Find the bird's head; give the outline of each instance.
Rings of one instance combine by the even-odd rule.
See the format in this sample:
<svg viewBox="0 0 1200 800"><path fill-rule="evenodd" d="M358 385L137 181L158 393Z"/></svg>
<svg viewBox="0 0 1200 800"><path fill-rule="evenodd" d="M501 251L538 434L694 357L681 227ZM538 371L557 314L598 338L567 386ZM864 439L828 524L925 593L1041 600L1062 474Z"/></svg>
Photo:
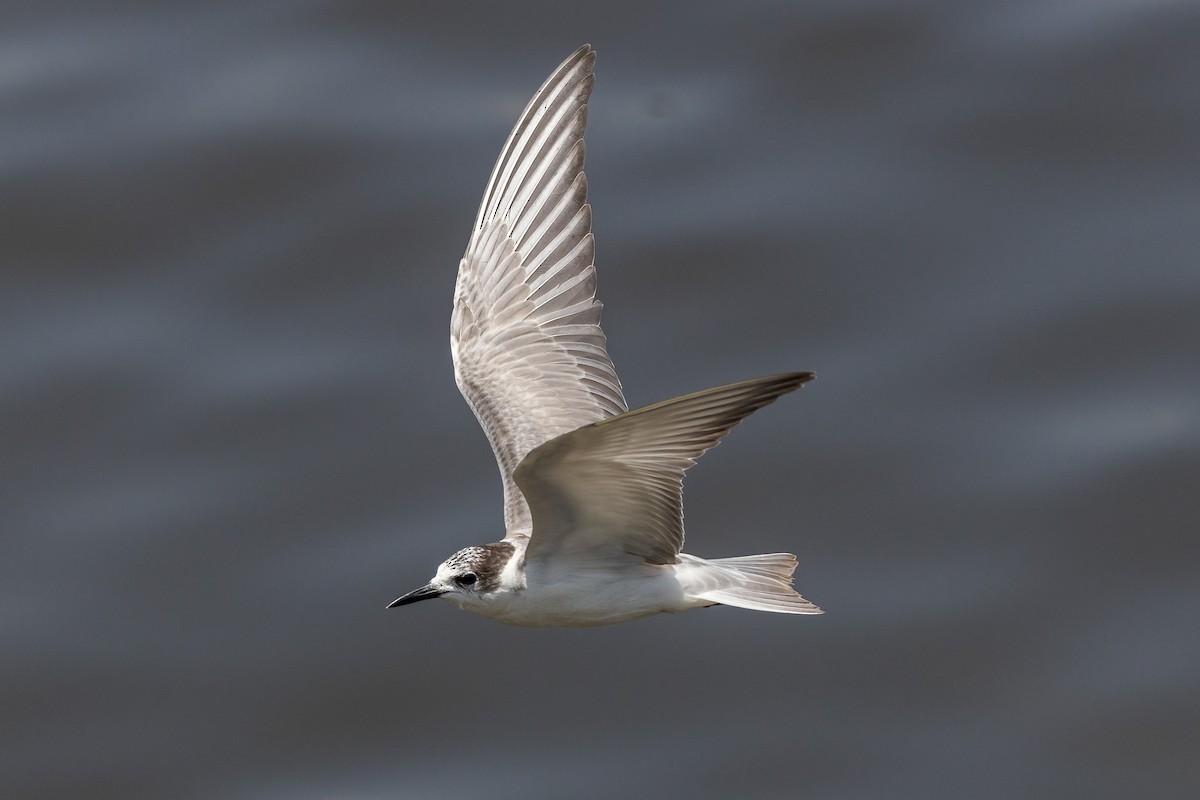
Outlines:
<svg viewBox="0 0 1200 800"><path fill-rule="evenodd" d="M396 607L439 597L462 607L487 601L489 597L504 588L502 584L506 568L512 559L515 546L507 540L490 544L465 548L457 552L439 566L434 577L428 584L403 595L389 604L388 608Z"/></svg>

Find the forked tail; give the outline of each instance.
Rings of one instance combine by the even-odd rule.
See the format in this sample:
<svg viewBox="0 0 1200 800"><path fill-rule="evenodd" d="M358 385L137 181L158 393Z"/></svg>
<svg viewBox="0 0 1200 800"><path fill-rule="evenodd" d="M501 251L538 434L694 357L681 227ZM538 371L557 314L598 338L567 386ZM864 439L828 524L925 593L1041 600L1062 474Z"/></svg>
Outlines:
<svg viewBox="0 0 1200 800"><path fill-rule="evenodd" d="M689 596L716 603L761 611L797 614L823 614L821 609L797 593L792 586L792 575L797 565L796 557L785 552L718 559L704 559L680 554L682 568L685 564L686 576L679 576L687 582Z"/></svg>

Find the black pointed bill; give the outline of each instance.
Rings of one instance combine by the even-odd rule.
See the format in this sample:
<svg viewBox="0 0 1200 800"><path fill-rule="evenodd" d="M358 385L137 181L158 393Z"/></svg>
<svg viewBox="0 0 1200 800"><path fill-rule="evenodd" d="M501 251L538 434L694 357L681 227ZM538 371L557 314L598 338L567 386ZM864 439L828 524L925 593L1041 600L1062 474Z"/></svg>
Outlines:
<svg viewBox="0 0 1200 800"><path fill-rule="evenodd" d="M446 592L444 590L431 585L427 585L410 592L398 598L388 605L387 608L391 608L406 605L424 600L437 598Z"/></svg>

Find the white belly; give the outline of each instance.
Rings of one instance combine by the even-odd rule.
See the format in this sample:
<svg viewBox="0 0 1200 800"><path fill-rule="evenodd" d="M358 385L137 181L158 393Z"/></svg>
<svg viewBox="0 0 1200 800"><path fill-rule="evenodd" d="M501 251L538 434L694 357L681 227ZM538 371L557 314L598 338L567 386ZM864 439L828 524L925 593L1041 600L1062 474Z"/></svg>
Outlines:
<svg viewBox="0 0 1200 800"><path fill-rule="evenodd" d="M662 612L676 612L712 603L687 599L675 577L673 566L625 565L623 569L612 569L610 565L578 566L567 569L557 566L551 569L534 565L526 569L525 588L497 594L483 602L455 602L461 608L511 625L535 627L547 626L576 627L597 626L625 621Z"/></svg>

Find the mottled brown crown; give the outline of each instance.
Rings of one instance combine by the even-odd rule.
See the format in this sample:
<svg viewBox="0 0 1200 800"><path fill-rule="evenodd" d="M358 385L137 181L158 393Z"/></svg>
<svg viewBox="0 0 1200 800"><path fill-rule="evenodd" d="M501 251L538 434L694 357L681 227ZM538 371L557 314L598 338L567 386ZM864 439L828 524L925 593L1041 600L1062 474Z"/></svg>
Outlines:
<svg viewBox="0 0 1200 800"><path fill-rule="evenodd" d="M477 581L475 585L477 590L486 590L497 587L500 582L501 574L511 558L515 549L513 544L507 540L488 544L464 548L446 560L445 566L456 572L471 571L477 575Z"/></svg>

